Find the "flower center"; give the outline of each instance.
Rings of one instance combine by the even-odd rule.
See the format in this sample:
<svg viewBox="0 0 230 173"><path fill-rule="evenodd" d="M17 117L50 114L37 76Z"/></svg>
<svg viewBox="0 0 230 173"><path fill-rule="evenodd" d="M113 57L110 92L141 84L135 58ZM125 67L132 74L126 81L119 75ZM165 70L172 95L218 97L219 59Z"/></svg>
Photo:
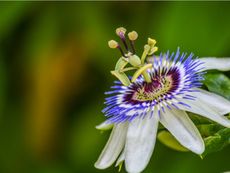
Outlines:
<svg viewBox="0 0 230 173"><path fill-rule="evenodd" d="M138 101L149 101L157 99L165 94L167 94L170 89L172 86L172 77L170 76L163 76L159 78L153 78L151 83L144 83L143 87L137 89L137 90L133 95L132 99Z"/></svg>
<svg viewBox="0 0 230 173"><path fill-rule="evenodd" d="M130 103L134 104L142 102L149 102L154 101L158 103L170 97L173 93L179 86L180 80L180 76L179 69L176 67L172 68L167 72L163 71L162 70L161 75L159 71L155 71L155 74L152 75L150 84L145 81L133 83L133 84L130 88L132 92L129 93L125 95L124 100L129 102Z"/></svg>

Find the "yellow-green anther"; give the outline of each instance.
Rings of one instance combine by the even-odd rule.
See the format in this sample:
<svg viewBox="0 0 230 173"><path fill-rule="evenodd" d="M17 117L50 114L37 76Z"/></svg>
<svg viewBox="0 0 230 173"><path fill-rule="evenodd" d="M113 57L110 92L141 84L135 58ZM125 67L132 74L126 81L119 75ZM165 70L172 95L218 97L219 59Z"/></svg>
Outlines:
<svg viewBox="0 0 230 173"><path fill-rule="evenodd" d="M155 53L158 49L158 47L152 47L148 54L149 55L151 55Z"/></svg>
<svg viewBox="0 0 230 173"><path fill-rule="evenodd" d="M128 58L129 62L132 66L136 67L141 65L141 61L139 57L136 55L130 55Z"/></svg>
<svg viewBox="0 0 230 173"><path fill-rule="evenodd" d="M131 81L134 82L135 82L135 81L140 75L144 73L144 75L143 75L146 81L147 82L151 82L151 79L149 75L147 74L149 73L145 73L147 69L151 68L152 66L152 64L147 64L137 70L134 74Z"/></svg>
<svg viewBox="0 0 230 173"><path fill-rule="evenodd" d="M156 44L156 40L149 38L148 39L148 45L152 46L151 47L155 45Z"/></svg>
<svg viewBox="0 0 230 173"><path fill-rule="evenodd" d="M132 82L133 82L141 75L143 75L144 80L147 82L151 82L151 77L146 70L152 67L152 65L145 61L147 57L157 51L159 49L155 46L156 42L157 41L151 38L148 38L147 43L144 47L143 54L139 57L136 53L134 44L135 40L139 37L136 31L129 32L127 35L128 35L129 40L128 40L130 45L128 47L127 41L125 36L126 32L126 30L124 27L120 27L116 29L116 33L119 37L124 45L125 49L125 51L123 51L123 50L119 43L114 40L109 40L108 44L110 48L116 48L120 50L122 58L121 56L119 60L118 60L115 66L115 70L110 72L115 76L122 82L123 85L127 86L131 84L131 82L125 73L132 70L135 70L134 74L132 78ZM129 67L126 66L130 63Z"/></svg>
<svg viewBox="0 0 230 173"><path fill-rule="evenodd" d="M141 57L141 64L144 64L145 62L146 56L147 56L149 51L151 47L149 45L145 45L144 48L144 50Z"/></svg>
<svg viewBox="0 0 230 173"><path fill-rule="evenodd" d="M115 68L115 70L119 71L123 69L128 63L128 61L123 57L121 57L117 62Z"/></svg>
<svg viewBox="0 0 230 173"><path fill-rule="evenodd" d="M110 40L109 42L108 40L108 46L113 49L114 49L118 47L118 43L114 40Z"/></svg>
<svg viewBox="0 0 230 173"><path fill-rule="evenodd" d="M136 31L131 31L133 32L129 32L128 35L129 39L132 41L136 40L138 37L138 35Z"/></svg>
<svg viewBox="0 0 230 173"><path fill-rule="evenodd" d="M155 47L156 41L156 40L149 38L148 39L148 45L150 46L150 50L148 51L148 55L152 55L154 53L158 50L158 47Z"/></svg>
<svg viewBox="0 0 230 173"><path fill-rule="evenodd" d="M116 33L119 37L120 33L125 34L126 33L126 29L124 27L120 27L116 29Z"/></svg>
<svg viewBox="0 0 230 173"><path fill-rule="evenodd" d="M111 71L111 74L118 78L124 86L129 86L130 85L130 81L128 77L127 77L125 73L117 71Z"/></svg>

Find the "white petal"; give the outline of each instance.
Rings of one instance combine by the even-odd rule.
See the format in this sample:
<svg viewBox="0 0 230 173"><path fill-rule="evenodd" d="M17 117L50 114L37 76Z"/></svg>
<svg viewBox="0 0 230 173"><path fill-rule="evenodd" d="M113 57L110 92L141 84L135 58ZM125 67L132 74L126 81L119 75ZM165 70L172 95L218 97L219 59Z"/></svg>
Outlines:
<svg viewBox="0 0 230 173"><path fill-rule="evenodd" d="M95 127L97 128L95 129L102 130L108 130L112 128L113 126L113 124L109 123L106 121L103 122Z"/></svg>
<svg viewBox="0 0 230 173"><path fill-rule="evenodd" d="M199 61L204 62L204 69L202 69L202 71L206 70L217 69L215 70L225 71L229 71L230 69L230 58L220 58L210 57L206 57L204 58L200 58Z"/></svg>
<svg viewBox="0 0 230 173"><path fill-rule="evenodd" d="M185 112L177 109L170 109L172 110L167 109L166 108L164 113L163 111L160 117L160 121L165 128L167 128L172 134L180 143L182 145L195 153L199 154L203 153L205 147L204 144L203 140L199 132L196 127Z"/></svg>
<svg viewBox="0 0 230 173"><path fill-rule="evenodd" d="M218 123L226 127L230 127L230 120L229 120L224 116L223 115L230 112L230 102L224 98L220 96L210 92L205 91L200 89L200 92L194 92L193 95L196 96L196 100L180 100L183 102L191 106L190 108L186 106L180 105L178 105L179 108L187 111L195 113L201 115Z"/></svg>
<svg viewBox="0 0 230 173"><path fill-rule="evenodd" d="M123 150L118 159L115 166L116 166L116 167L120 165L120 163L122 163L125 159L125 151Z"/></svg>
<svg viewBox="0 0 230 173"><path fill-rule="evenodd" d="M95 164L95 167L99 169L104 169L112 165L115 161L124 147L125 143L126 133L127 135L128 124L126 123L120 123L116 125L114 125L114 126L108 141L102 152L97 161Z"/></svg>
<svg viewBox="0 0 230 173"><path fill-rule="evenodd" d="M158 126L158 122L157 115L153 115L151 118L149 113L144 119L142 118L137 118L132 121L129 125L126 142L125 149L125 166L127 171L131 173L135 173L140 172L146 167L151 157L152 153L153 152L155 143L157 130Z"/></svg>
<svg viewBox="0 0 230 173"><path fill-rule="evenodd" d="M193 95L194 96L203 103L205 104L221 115L226 115L224 114L230 113L230 101L229 101L223 97L219 95L213 93L200 89L199 88L199 92L194 92Z"/></svg>

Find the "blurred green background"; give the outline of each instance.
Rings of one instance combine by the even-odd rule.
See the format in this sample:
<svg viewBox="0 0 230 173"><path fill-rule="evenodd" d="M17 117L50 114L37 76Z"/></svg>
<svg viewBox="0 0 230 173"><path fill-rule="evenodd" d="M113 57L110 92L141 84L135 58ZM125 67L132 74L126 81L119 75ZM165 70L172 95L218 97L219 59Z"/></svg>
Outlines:
<svg viewBox="0 0 230 173"><path fill-rule="evenodd" d="M158 41L159 51L175 51L179 45L182 51L192 52L201 57L205 56L230 57L230 2L0 2L0 173L45 173L118 172L117 168L112 167L103 171L95 169L93 165L99 155L107 140L110 132L100 133L94 127L105 119L101 111L103 107L104 91L108 90L114 79L108 72L114 68L114 64L120 56L119 52L108 48L107 41L111 39L117 39L114 32L117 27L124 26L130 31L135 30L140 34L136 46L140 55L147 37L153 37ZM167 148L157 141L153 156L145 172L168 173L218 173L230 170L229 156L230 148L226 148L220 152L211 154L202 160L197 155L190 153L180 153Z"/></svg>

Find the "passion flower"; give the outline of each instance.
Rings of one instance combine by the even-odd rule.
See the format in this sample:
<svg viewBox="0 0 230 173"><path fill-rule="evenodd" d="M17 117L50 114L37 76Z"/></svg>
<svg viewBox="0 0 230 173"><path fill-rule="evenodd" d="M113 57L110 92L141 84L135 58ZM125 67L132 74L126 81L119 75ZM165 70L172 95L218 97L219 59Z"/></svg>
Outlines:
<svg viewBox="0 0 230 173"><path fill-rule="evenodd" d="M122 56L118 61L114 69L111 73L117 77L120 81L115 81L115 85L111 87L112 91L107 92L104 94L111 95L106 98L105 104L106 106L103 112L108 119L96 128L103 129L113 125L113 129L109 139L98 160L95 164L96 168L103 169L107 168L117 160L117 166L124 161L126 170L131 173L135 173L143 171L150 159L154 148L159 121L179 142L179 143L196 154L201 154L206 149L202 138L197 128L190 119L186 112L187 111L195 113L212 120L226 127L230 127L230 122L224 115L230 112L230 102L222 97L213 93L201 89L204 71L209 69L230 70L230 58L201 58L203 59L194 58L193 54L180 53L179 48L175 53L162 53L158 56L153 54L159 49L155 46L156 40L149 38L140 59L136 54L134 42L139 35L134 31L128 33L129 41L125 38L126 29L121 27L116 30L117 35L120 37L126 51L124 51L119 43L113 40L109 41L109 47L119 49ZM127 76L125 72L131 70L135 70L133 76ZM145 59L150 56L148 61ZM128 47L128 41L131 43ZM129 63L130 67L126 67Z"/></svg>

